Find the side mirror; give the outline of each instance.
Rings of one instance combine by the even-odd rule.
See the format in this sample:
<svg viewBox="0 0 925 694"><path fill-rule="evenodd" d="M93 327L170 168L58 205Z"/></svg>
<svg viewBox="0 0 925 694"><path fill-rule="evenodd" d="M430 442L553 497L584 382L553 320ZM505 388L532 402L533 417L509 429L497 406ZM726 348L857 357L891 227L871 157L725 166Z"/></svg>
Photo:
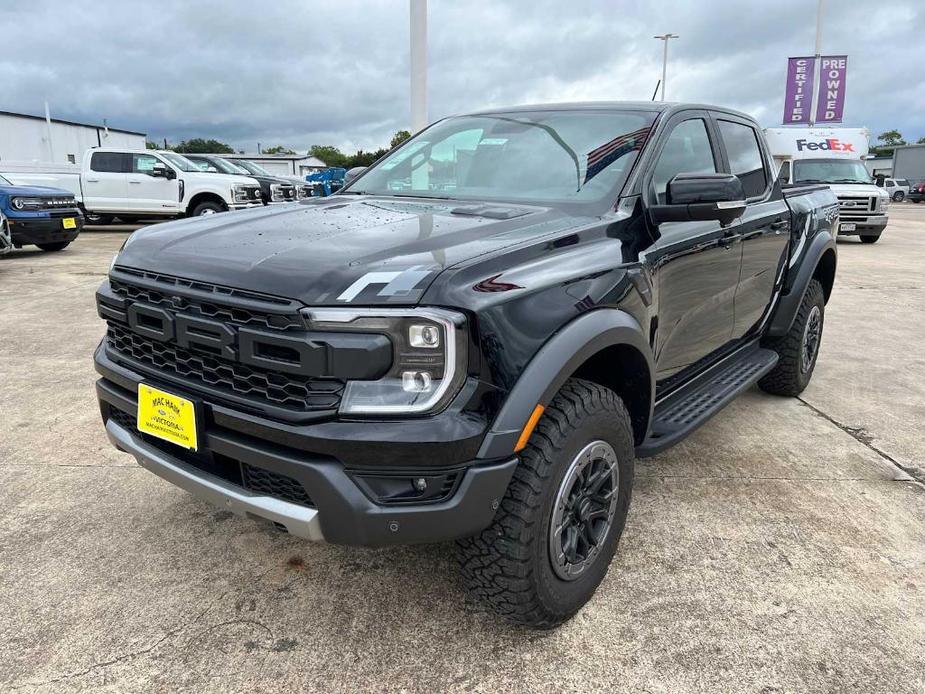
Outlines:
<svg viewBox="0 0 925 694"><path fill-rule="evenodd" d="M719 221L722 226L727 226L740 217L745 212L746 206L744 190L740 180L736 175L721 173L704 173L690 174L682 173L677 175L667 183L666 204L649 206L649 211L652 222L657 225L663 222L680 221Z"/></svg>
<svg viewBox="0 0 925 694"><path fill-rule="evenodd" d="M171 180L176 177L176 173L172 169L161 162L156 162L154 165L150 175L156 177L162 177L168 180Z"/></svg>
<svg viewBox="0 0 925 694"><path fill-rule="evenodd" d="M348 170L345 174L344 182L344 186L348 185L354 180L362 174L369 167L364 167L355 167Z"/></svg>

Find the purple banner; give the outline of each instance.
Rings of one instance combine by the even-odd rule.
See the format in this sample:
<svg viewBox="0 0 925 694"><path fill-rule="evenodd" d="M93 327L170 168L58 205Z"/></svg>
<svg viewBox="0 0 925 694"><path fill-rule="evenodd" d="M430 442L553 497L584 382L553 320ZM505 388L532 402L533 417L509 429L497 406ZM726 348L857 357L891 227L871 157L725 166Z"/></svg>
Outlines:
<svg viewBox="0 0 925 694"><path fill-rule="evenodd" d="M823 56L820 62L820 81L818 99L816 107L816 123L842 123L844 105L847 67L847 56Z"/></svg>
<svg viewBox="0 0 925 694"><path fill-rule="evenodd" d="M807 123L811 121L813 85L814 81L815 57L790 57L788 63L787 80L783 124L794 124Z"/></svg>

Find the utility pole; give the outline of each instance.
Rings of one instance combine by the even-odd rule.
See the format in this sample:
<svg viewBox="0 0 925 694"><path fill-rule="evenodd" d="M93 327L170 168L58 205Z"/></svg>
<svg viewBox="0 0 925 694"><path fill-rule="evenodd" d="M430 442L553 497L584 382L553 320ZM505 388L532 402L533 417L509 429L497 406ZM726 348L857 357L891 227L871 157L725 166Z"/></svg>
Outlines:
<svg viewBox="0 0 925 694"><path fill-rule="evenodd" d="M427 108L427 0L410 0L410 69L411 132L416 133L423 129L428 123Z"/></svg>
<svg viewBox="0 0 925 694"><path fill-rule="evenodd" d="M663 64L661 84L661 101L665 101L666 87L667 64L668 56L668 43L670 39L676 39L680 36L669 33L653 36L657 39L664 41L663 54Z"/></svg>
<svg viewBox="0 0 925 694"><path fill-rule="evenodd" d="M818 0L817 15L817 22L815 44L814 77L812 98L810 106L810 127L815 126L816 107L820 86L820 80L822 76L821 69L822 29L822 24L825 0Z"/></svg>
<svg viewBox="0 0 925 694"><path fill-rule="evenodd" d="M47 140L49 153L49 161L54 161L54 149L52 139L52 128L48 101L44 101Z"/></svg>

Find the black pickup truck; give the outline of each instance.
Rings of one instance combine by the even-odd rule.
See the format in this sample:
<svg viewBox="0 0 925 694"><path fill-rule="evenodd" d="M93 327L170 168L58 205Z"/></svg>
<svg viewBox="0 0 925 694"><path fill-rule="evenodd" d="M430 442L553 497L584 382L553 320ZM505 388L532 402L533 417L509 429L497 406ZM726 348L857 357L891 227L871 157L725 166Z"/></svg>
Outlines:
<svg viewBox="0 0 925 694"><path fill-rule="evenodd" d="M813 374L836 267L837 200L827 187L780 188L759 126L746 115L715 107L644 102L547 105L494 110L441 120L354 178L338 195L288 206L167 223L138 231L125 242L96 298L108 331L95 354L101 412L110 441L153 472L201 498L310 540L370 546L456 540L468 589L508 619L537 627L555 626L576 613L604 578L625 524L636 460L676 444L755 382L769 394L800 394Z"/></svg>

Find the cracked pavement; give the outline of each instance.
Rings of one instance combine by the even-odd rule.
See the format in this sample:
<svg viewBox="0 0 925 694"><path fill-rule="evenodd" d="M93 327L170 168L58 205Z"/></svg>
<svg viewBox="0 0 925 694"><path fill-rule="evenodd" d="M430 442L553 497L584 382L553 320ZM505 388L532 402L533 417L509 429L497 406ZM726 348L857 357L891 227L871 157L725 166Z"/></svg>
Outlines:
<svg viewBox="0 0 925 694"><path fill-rule="evenodd" d="M891 225L878 245L840 241L838 271L815 378L800 399L781 399L751 390L678 447L638 464L635 494L621 547L603 586L577 618L554 632L532 632L508 626L465 600L449 545L374 550L308 544L197 501L139 467L107 444L94 398L91 354L103 331L92 297L125 233L90 231L59 255L24 250L0 259L0 406L5 426L0 451L0 691L37 692L412 691L917 692L925 690L925 356L925 205L893 205Z"/></svg>

